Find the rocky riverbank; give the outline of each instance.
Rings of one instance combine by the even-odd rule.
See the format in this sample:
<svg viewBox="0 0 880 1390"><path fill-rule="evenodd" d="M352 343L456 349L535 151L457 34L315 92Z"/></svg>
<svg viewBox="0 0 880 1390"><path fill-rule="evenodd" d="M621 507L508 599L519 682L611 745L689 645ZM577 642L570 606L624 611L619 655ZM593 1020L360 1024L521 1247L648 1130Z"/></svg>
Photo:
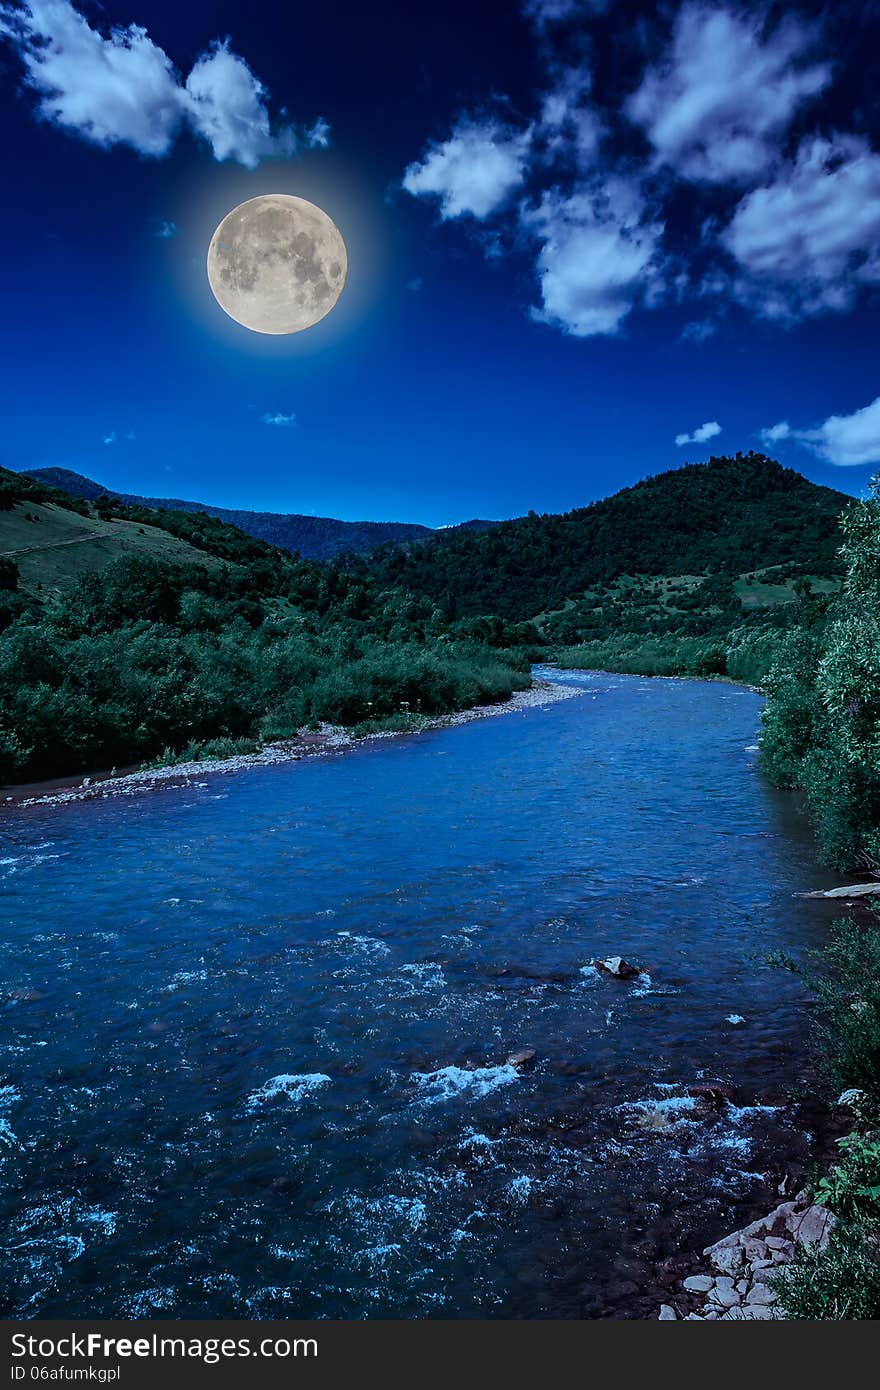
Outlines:
<svg viewBox="0 0 880 1390"><path fill-rule="evenodd" d="M560 701L584 695L584 688L536 680L528 690L515 693L509 700L475 707L425 720L419 727L405 732L378 732L356 735L342 726L323 724L316 730L303 728L295 738L265 745L259 752L238 755L224 759L209 759L171 764L163 767L137 770L121 775L97 775L66 784L57 783L22 789L6 796L6 803L24 807L130 796L169 787L204 787L206 777L316 757L343 754L373 741L416 736L427 731L457 726L479 719L521 713L534 708L545 708Z"/></svg>
<svg viewBox="0 0 880 1390"><path fill-rule="evenodd" d="M826 1247L836 1218L823 1207L811 1203L806 1192L801 1192L792 1200L779 1205L766 1215L704 1249L705 1268L689 1275L681 1281L681 1289L660 1307L659 1320L769 1320L778 1318L777 1297L768 1279L793 1258L799 1246Z"/></svg>

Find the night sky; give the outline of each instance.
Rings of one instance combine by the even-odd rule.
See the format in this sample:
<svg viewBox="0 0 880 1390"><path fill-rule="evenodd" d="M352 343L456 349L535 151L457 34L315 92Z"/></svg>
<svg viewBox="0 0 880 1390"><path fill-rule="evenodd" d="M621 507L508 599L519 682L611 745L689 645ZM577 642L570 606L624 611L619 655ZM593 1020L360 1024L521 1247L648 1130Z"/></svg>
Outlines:
<svg viewBox="0 0 880 1390"><path fill-rule="evenodd" d="M577 507L655 472L716 454L760 447L814 479L859 494L880 464L880 114L873 56L880 52L880 6L869 2L790 6L640 5L611 0L340 4L134 0L35 0L0 7L4 213L3 450L6 467L72 467L116 489L242 507L439 524ZM350 279L335 311L307 332L279 339L252 334L223 315L206 284L205 253L214 227L236 202L268 190L298 194L321 205L340 226L350 253Z"/></svg>

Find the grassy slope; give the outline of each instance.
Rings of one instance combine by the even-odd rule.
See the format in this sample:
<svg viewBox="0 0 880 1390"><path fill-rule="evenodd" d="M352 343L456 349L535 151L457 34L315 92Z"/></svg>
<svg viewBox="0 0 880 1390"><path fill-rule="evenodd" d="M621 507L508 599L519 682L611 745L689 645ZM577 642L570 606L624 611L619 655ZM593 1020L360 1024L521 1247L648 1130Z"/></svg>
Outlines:
<svg viewBox="0 0 880 1390"><path fill-rule="evenodd" d="M216 568L220 561L162 529L125 520L103 520L96 516L84 517L53 503L18 502L8 511L0 512L0 554L13 559L19 568L21 593L46 596L62 591L83 574L100 570L112 560L124 556L150 558L176 564L192 563Z"/></svg>
<svg viewBox="0 0 880 1390"><path fill-rule="evenodd" d="M236 527L254 538L294 551L304 558L327 562L340 554L367 551L383 544L432 537L431 528L412 523L369 521L350 522L325 517L224 508L187 500L118 494L87 477L65 469L47 468L27 471L26 476L78 498L91 501L108 492L126 503L151 508L206 514Z"/></svg>

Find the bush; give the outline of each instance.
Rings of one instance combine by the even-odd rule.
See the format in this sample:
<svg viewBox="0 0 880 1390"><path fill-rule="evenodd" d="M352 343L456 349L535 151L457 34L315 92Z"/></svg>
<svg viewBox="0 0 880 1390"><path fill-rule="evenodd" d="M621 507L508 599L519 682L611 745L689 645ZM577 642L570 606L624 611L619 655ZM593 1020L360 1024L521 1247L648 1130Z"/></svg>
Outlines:
<svg viewBox="0 0 880 1390"><path fill-rule="evenodd" d="M786 1318L794 1320L872 1320L880 1317L880 1252L875 1234L862 1228L837 1227L824 1251L812 1246L799 1246L793 1259L782 1272L771 1277L769 1283L778 1295L779 1306Z"/></svg>
<svg viewBox="0 0 880 1390"><path fill-rule="evenodd" d="M768 703L764 716L762 748L765 771L779 785L803 788L814 818L824 858L839 869L880 860L880 485L875 481L870 499L854 503L842 516L843 556L847 567L843 588L826 629L808 629L788 639L768 679Z"/></svg>
<svg viewBox="0 0 880 1390"><path fill-rule="evenodd" d="M822 1063L830 1080L837 1089L856 1088L865 1092L869 1099L880 1102L880 929L874 925L862 926L848 919L832 924L829 943L816 957L822 962L822 973L810 982L818 998L821 1016L816 1028Z"/></svg>
<svg viewBox="0 0 880 1390"><path fill-rule="evenodd" d="M564 669L593 669L650 676L678 676L708 677L726 674L726 654L724 638L669 635L643 638L625 634L568 648L559 655L559 665Z"/></svg>
<svg viewBox="0 0 880 1390"><path fill-rule="evenodd" d="M817 1202L828 1207L835 1215L845 1220L866 1223L880 1218L880 1131L864 1134L855 1131L837 1141L842 1158L817 1184L814 1195Z"/></svg>

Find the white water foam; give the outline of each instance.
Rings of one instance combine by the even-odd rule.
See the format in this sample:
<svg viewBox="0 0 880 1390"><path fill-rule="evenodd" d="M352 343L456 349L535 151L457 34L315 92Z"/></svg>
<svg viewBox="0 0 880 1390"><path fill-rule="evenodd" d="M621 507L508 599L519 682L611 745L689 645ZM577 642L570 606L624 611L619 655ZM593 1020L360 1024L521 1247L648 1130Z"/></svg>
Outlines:
<svg viewBox="0 0 880 1390"><path fill-rule="evenodd" d="M258 1108L261 1104L281 1096L298 1105L308 1094L326 1084L330 1084L331 1079L328 1075L320 1073L312 1074L280 1074L268 1080L248 1097L247 1108L252 1111Z"/></svg>
<svg viewBox="0 0 880 1390"><path fill-rule="evenodd" d="M512 1064L466 1069L454 1065L425 1073L413 1072L410 1077L419 1087L419 1099L426 1104L434 1104L459 1097L477 1099L485 1096L499 1088L520 1080L520 1074Z"/></svg>
<svg viewBox="0 0 880 1390"><path fill-rule="evenodd" d="M370 955L390 955L390 948L382 941L376 938L365 935L354 934L347 931L342 931L336 934L339 942L359 952Z"/></svg>
<svg viewBox="0 0 880 1390"><path fill-rule="evenodd" d="M0 1146L4 1146L8 1149L20 1148L21 1144L4 1114L0 1114ZM5 1085L0 1088L0 1112L8 1110L11 1106L21 1100L20 1092L13 1085Z"/></svg>

